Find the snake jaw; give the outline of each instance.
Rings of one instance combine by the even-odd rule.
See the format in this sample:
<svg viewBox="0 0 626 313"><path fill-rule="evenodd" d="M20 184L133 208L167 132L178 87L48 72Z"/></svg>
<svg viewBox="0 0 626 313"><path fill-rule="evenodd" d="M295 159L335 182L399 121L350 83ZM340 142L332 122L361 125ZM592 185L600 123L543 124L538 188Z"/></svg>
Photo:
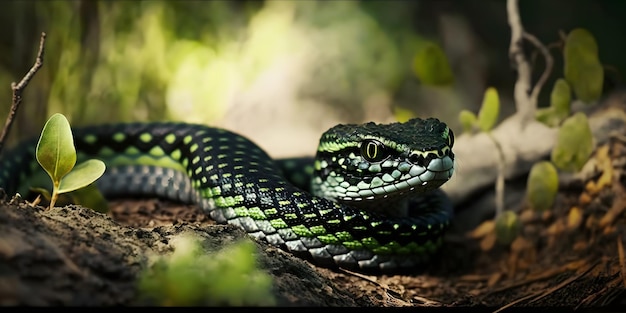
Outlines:
<svg viewBox="0 0 626 313"><path fill-rule="evenodd" d="M371 206L372 203L380 200L404 196L408 193L419 193L428 191L439 187L450 179L454 172L454 161L448 154L440 158L431 160L426 167L404 161L398 162L388 162L391 166L387 167L381 166L381 170L370 176L346 175L341 178L335 171L331 171L325 180L316 177L315 184L319 185L323 192L337 201L354 205L362 205ZM361 204L365 202L371 202L368 204ZM400 167L402 171L395 168ZM400 163L394 167L395 163Z"/></svg>

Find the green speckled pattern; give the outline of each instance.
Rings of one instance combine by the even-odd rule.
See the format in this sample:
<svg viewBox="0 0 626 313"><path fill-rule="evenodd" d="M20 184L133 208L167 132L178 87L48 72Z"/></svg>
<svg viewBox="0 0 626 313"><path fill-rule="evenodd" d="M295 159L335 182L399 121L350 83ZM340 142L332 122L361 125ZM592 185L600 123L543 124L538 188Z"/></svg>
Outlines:
<svg viewBox="0 0 626 313"><path fill-rule="evenodd" d="M427 262L442 243L442 237L451 217L450 203L442 192L435 189L451 176L453 171L452 134L445 124L433 119L424 120L416 119L407 123L388 126L389 136L384 126L369 125L364 127L373 131L360 131L358 127L344 125L331 129L322 137L311 192L330 191L332 185L346 175L350 175L351 186L359 183L352 180L362 174L345 174L341 169L360 169L367 174L360 187L380 187L371 173L378 172L382 180L395 177L398 182L418 177L432 187L400 190L402 205L408 208L408 216L387 215L354 205L353 199L325 198L308 193L300 182L297 187L285 179L278 164L256 145L244 137L222 129L184 123L134 123L93 126L73 130L79 159L98 157L107 164L107 171L96 183L105 196L151 196L200 205L215 221L240 226L255 238L266 241L323 266L390 272L400 269L414 268ZM41 169L34 159L35 140L24 142L4 155L0 162L0 184L8 194L26 190L32 176ZM358 157L361 140L375 138L386 145L384 152L390 154L389 158L366 166L363 159ZM402 165L406 167L397 176L391 168ZM334 177L326 186L316 185L320 180L327 181L330 176ZM431 172L431 166L435 174L424 176L418 171ZM368 153L373 154L378 147L371 146ZM336 165L342 157L346 166ZM366 198L369 192L360 190ZM374 202L383 207L385 202Z"/></svg>

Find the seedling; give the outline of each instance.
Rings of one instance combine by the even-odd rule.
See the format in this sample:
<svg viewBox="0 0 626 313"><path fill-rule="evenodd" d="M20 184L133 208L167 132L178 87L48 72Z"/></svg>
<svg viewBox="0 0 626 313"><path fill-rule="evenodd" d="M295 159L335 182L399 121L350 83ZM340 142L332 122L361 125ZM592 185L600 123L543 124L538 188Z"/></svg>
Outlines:
<svg viewBox="0 0 626 313"><path fill-rule="evenodd" d="M555 83L550 96L550 106L545 108L538 108L535 115L536 119L541 122L550 127L557 127L570 115L571 107L571 88L565 79L559 78Z"/></svg>
<svg viewBox="0 0 626 313"><path fill-rule="evenodd" d="M504 209L505 169L505 156L501 145L491 132L498 119L500 106L500 101L498 91L493 87L488 87L485 92L482 104L477 115L470 111L466 110L462 110L458 116L464 132L482 131L487 135L494 144L498 155L498 160L497 175L495 187L496 196L495 201L496 212L495 223L495 228L496 240L503 244L510 244L515 238L519 230L519 220L515 212Z"/></svg>
<svg viewBox="0 0 626 313"><path fill-rule="evenodd" d="M554 203L558 190L558 175L557 170L551 161L542 161L534 164L530 171L527 181L526 195L530 208L539 212L544 212L550 210Z"/></svg>
<svg viewBox="0 0 626 313"><path fill-rule="evenodd" d="M36 148L36 158L38 162L51 178L53 184L53 188L49 208L53 208L59 194L70 192L86 186L90 184L100 177L105 172L105 165L102 161L94 159L87 160L75 167L77 158L70 126L65 116L58 112L50 117L44 126Z"/></svg>
<svg viewBox="0 0 626 313"><path fill-rule="evenodd" d="M576 172L580 171L591 155L594 149L593 136L587 117L584 113L578 112L565 120L559 130L556 144L551 153L551 160L558 169L568 172Z"/></svg>

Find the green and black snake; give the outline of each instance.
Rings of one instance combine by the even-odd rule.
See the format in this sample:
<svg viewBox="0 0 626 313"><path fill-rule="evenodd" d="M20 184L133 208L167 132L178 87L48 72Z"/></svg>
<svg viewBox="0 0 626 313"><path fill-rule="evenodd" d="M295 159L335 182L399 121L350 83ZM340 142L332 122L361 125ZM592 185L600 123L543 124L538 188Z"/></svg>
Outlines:
<svg viewBox="0 0 626 313"><path fill-rule="evenodd" d="M453 133L445 123L433 118L423 119L415 118L404 123L347 125L337 125L322 135L318 146L310 188L299 188L286 179L280 164L250 140L227 130L200 125L171 122L129 123L81 127L72 130L80 159L97 157L108 165L105 173L96 183L105 197L136 196L158 197L198 205L217 222L238 225L251 235L322 266L389 272L425 265L442 244L442 236L450 221L452 212L451 205L444 193L438 189L454 172ZM36 144L35 139L25 141L4 155L0 162L0 186L10 195L16 192L27 193L31 176L37 171L42 171L34 156Z"/></svg>

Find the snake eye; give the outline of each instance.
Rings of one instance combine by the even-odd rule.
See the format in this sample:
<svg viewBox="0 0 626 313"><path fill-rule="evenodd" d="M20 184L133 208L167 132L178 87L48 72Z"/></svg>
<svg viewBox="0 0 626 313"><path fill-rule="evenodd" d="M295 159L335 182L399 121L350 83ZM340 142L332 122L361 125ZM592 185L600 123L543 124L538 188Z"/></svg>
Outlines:
<svg viewBox="0 0 626 313"><path fill-rule="evenodd" d="M389 154L384 144L377 140L372 139L368 139L361 142L360 149L361 155L366 161L371 162L379 162L387 158Z"/></svg>

